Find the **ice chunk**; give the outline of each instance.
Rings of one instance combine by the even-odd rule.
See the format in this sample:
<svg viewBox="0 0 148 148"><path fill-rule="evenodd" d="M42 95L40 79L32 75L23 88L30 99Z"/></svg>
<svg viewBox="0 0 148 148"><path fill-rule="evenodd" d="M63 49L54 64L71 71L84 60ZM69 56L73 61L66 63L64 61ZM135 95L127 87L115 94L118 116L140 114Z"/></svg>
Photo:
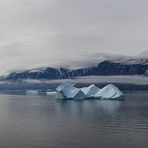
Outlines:
<svg viewBox="0 0 148 148"><path fill-rule="evenodd" d="M37 95L39 91L37 90L27 90L26 93L28 95Z"/></svg>
<svg viewBox="0 0 148 148"><path fill-rule="evenodd" d="M124 99L124 95L115 85L111 84L108 85L98 91L95 95L96 98L105 99Z"/></svg>
<svg viewBox="0 0 148 148"><path fill-rule="evenodd" d="M46 95L52 96L55 96L56 95L56 91L48 91L47 90Z"/></svg>
<svg viewBox="0 0 148 148"><path fill-rule="evenodd" d="M86 98L85 94L81 91L81 89L74 87L71 83L67 82L65 83L64 83L61 85L56 89L57 91L57 98L62 99L82 99Z"/></svg>
<svg viewBox="0 0 148 148"><path fill-rule="evenodd" d="M108 85L101 89L100 89L93 84L87 87L79 88L74 87L72 83L67 82L62 84L55 90L57 91L56 96L59 99L73 99L77 100L90 98L103 99L124 99L124 95L123 94L115 85L111 84Z"/></svg>

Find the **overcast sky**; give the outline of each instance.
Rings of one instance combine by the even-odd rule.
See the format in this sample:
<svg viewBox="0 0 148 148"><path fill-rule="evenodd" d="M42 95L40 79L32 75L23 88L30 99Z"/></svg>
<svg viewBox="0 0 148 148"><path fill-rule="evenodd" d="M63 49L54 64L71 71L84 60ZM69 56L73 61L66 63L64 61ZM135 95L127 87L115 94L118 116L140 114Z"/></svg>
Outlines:
<svg viewBox="0 0 148 148"><path fill-rule="evenodd" d="M148 0L0 0L0 73L15 69L23 69L44 66L53 66L59 64L68 64L72 61L80 61L86 58L90 60L92 55L98 55L98 53L107 53L129 55L137 55L148 49Z"/></svg>

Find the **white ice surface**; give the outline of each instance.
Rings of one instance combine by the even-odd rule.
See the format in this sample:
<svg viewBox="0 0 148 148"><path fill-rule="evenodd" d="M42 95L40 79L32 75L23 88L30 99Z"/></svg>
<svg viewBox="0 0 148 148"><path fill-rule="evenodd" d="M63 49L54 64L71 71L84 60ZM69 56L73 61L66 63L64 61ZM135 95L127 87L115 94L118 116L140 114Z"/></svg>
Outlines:
<svg viewBox="0 0 148 148"><path fill-rule="evenodd" d="M124 95L123 94L115 85L111 84L108 85L99 90L95 95L96 98L105 99L122 99Z"/></svg>
<svg viewBox="0 0 148 148"><path fill-rule="evenodd" d="M48 91L47 90L46 95L52 96L55 96L56 95L56 91Z"/></svg>
<svg viewBox="0 0 148 148"><path fill-rule="evenodd" d="M73 100L77 99L77 100L89 98L107 99L123 99L124 95L115 85L111 84L110 84L106 86L101 89L100 89L93 84L87 87L79 88L74 87L71 83L67 82L62 84L56 89L57 92L56 97L59 99L75 99Z"/></svg>
<svg viewBox="0 0 148 148"><path fill-rule="evenodd" d="M61 99L65 98L69 99L73 98L74 99L82 99L86 98L85 94L81 91L81 89L74 87L71 83L67 82L65 83L64 83L61 85L56 89L57 91L57 97Z"/></svg>
<svg viewBox="0 0 148 148"><path fill-rule="evenodd" d="M93 84L87 87L80 88L81 91L82 89L82 93L83 91L86 96L87 97L94 97L94 96L100 89Z"/></svg>
<svg viewBox="0 0 148 148"><path fill-rule="evenodd" d="M38 94L38 90L28 90L27 89L26 94L33 95L37 95Z"/></svg>

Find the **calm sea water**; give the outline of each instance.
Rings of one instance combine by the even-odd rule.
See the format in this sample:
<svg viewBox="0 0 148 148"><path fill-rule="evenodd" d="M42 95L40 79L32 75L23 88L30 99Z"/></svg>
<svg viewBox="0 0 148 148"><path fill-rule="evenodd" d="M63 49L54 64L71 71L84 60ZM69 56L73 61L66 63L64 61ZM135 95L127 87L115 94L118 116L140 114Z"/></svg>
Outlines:
<svg viewBox="0 0 148 148"><path fill-rule="evenodd" d="M131 92L126 94L126 101L104 101L96 100L74 101L60 101L48 96L36 96L14 95L0 95L0 147L3 148L144 148L148 147L148 92Z"/></svg>

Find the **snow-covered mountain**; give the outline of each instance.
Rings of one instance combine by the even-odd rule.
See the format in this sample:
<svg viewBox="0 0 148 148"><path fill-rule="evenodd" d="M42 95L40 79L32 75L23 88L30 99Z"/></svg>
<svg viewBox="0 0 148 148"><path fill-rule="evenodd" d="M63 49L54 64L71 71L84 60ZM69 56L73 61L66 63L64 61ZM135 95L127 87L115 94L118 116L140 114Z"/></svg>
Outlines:
<svg viewBox="0 0 148 148"><path fill-rule="evenodd" d="M3 76L2 79L9 80L28 79L59 79L72 78L80 76L100 75L144 75L145 73L148 69L148 58L141 57L141 58L128 57L118 56L109 56L109 55L102 57L103 58L98 57L98 64L96 59L96 65L83 68L72 69L62 68L57 68L47 67L35 69L27 70L20 72L13 72L6 76Z"/></svg>

